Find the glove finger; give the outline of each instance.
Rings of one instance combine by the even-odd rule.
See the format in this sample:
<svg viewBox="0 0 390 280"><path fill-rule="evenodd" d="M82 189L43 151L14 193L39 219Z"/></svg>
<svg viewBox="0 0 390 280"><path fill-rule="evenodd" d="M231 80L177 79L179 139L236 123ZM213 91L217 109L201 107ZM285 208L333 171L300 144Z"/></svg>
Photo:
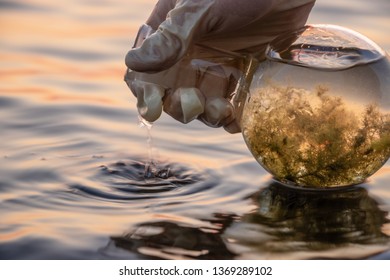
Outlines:
<svg viewBox="0 0 390 280"><path fill-rule="evenodd" d="M177 1L175 0L159 0L157 4L155 6L152 12L146 22L146 24L153 28L154 30L158 30L157 29L162 22L165 21L170 10L174 9L175 6Z"/></svg>
<svg viewBox="0 0 390 280"><path fill-rule="evenodd" d="M164 100L164 111L175 119L185 124L190 122L195 119L204 112L204 97L202 93L196 88L179 88L173 93L168 95Z"/></svg>
<svg viewBox="0 0 390 280"><path fill-rule="evenodd" d="M234 110L233 106L229 101L224 98L213 98L207 100L205 106L204 113L200 116L200 120L210 127L219 127L224 126L230 123L235 119Z"/></svg>
<svg viewBox="0 0 390 280"><path fill-rule="evenodd" d="M232 134L238 133L241 132L241 127L237 121L236 119L234 120L230 123L224 126L224 129L228 132Z"/></svg>
<svg viewBox="0 0 390 280"><path fill-rule="evenodd" d="M153 122L157 120L161 116L163 105L162 99L165 94L165 89L157 84L147 83L145 82L135 81L131 83L131 89L137 98L137 106L139 114L146 120L149 122Z"/></svg>
<svg viewBox="0 0 390 280"><path fill-rule="evenodd" d="M204 113L199 118L202 122L211 127L220 127L232 122L235 117L233 105L225 98L229 94L230 86L230 80L222 66L218 64L210 64L204 69L199 82L199 88L206 98Z"/></svg>
<svg viewBox="0 0 390 280"><path fill-rule="evenodd" d="M142 72L159 72L172 66L184 56L195 39L205 32L205 26L207 26L208 20L207 15L215 1L205 0L191 1L179 0L173 9L169 12L165 21L160 24L157 31L147 38L146 38L141 47L130 50L127 54L125 60L127 67L135 71Z"/></svg>

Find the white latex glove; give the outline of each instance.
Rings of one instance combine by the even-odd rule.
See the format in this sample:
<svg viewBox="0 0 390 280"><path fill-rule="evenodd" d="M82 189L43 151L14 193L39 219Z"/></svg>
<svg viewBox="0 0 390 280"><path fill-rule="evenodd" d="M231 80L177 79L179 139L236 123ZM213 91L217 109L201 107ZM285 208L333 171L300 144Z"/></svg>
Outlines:
<svg viewBox="0 0 390 280"><path fill-rule="evenodd" d="M200 53L196 45L204 45L210 47L243 54L250 54L256 56L259 60L263 59L265 49L269 42L277 36L285 32L292 31L304 26L315 0L164 0L160 0L157 4L146 23L150 26L150 30L143 30L140 35L145 37L145 40L139 40L139 44L126 55L126 65L130 69L126 74L126 81L138 100L137 106L141 115L147 120L153 122L158 118L163 110L178 120L185 123L197 118L213 127L224 126L226 130L233 133L241 131L239 125L235 121L234 109L227 99L231 91L231 85L235 83L239 75L239 70L240 59L231 60L220 63L214 63L216 55L212 53L207 56L207 49L202 49ZM200 58L205 60L194 60L194 58ZM223 58L219 57L217 61Z"/></svg>

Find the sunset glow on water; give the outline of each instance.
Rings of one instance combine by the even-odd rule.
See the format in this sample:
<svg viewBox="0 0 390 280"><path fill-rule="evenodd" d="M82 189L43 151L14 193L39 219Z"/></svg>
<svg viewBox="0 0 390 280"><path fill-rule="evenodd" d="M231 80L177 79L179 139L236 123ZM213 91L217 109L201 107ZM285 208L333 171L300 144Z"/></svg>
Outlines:
<svg viewBox="0 0 390 280"><path fill-rule="evenodd" d="M47 1L43 0L0 0L0 259L148 259L153 258L245 259L368 258L389 259L390 166L389 162L365 183L343 193L316 196L311 193L297 191L279 186L249 153L241 134L228 134L222 129L212 129L197 121L184 125L164 114L152 127L152 154L159 168L168 172L165 177L143 178L148 159L147 130L139 126L135 99L123 81L125 70L124 58L141 24L145 21L156 1L120 0ZM316 4L307 23L331 23L354 29L373 40L386 51L390 52L388 0L378 0L373 3L361 0L333 1L319 0Z"/></svg>

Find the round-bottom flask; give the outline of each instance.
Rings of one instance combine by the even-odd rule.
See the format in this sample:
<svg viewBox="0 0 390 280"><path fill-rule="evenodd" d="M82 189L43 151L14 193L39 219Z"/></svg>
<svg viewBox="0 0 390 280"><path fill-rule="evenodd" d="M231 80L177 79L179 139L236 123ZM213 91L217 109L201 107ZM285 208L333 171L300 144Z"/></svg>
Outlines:
<svg viewBox="0 0 390 280"><path fill-rule="evenodd" d="M267 51L267 59L258 66L253 75L241 117L241 129L246 143L256 160L280 182L304 187L323 188L347 186L361 183L381 168L390 156L390 63L384 52L374 43L365 37L351 30L331 25L315 25L305 27L292 34L280 36L271 43Z"/></svg>

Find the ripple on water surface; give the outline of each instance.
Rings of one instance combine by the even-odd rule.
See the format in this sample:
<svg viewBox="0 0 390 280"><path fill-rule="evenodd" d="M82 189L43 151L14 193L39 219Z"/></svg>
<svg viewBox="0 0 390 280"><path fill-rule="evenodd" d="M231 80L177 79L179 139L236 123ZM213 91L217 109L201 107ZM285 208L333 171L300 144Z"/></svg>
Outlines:
<svg viewBox="0 0 390 280"><path fill-rule="evenodd" d="M131 200L163 198L171 198L194 194L204 190L208 190L216 186L218 179L211 171L197 172L192 168L174 163L147 163L135 160L131 160L126 162L122 161L107 165L100 166L98 171L91 177L94 181L99 183L98 185L90 186L79 184L72 185L71 189L82 195L97 199L118 202L123 202Z"/></svg>

